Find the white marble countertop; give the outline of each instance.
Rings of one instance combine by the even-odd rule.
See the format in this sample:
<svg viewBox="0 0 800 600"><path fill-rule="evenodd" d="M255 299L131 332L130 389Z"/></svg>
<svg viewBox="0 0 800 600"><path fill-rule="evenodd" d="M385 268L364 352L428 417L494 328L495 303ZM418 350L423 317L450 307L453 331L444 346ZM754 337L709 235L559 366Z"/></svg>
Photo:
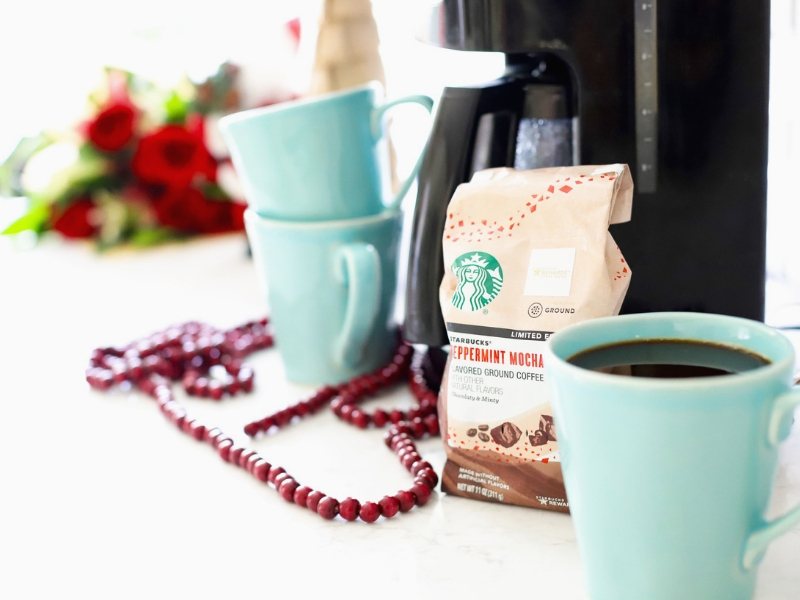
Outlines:
<svg viewBox="0 0 800 600"><path fill-rule="evenodd" d="M82 377L92 347L126 343L172 324L194 319L227 328L267 312L240 235L144 250L117 250L99 256L88 246L48 238L31 251L13 251L8 243L0 244L0 373L5 386L0 394L0 596L11 599L78 597L82 599L283 597L436 598L504 596L519 592L523 597L586 600L573 528L568 515L478 502L436 493L425 507L373 524L326 521L286 501L242 470L222 462L211 448L177 431L144 394L92 392ZM266 350L250 357L256 372L256 391L219 404L175 394L193 415L227 433L308 484L342 500L349 495L371 501L409 486L412 479L382 442L382 432L348 427L326 411L265 439L249 442L240 429L245 422L281 408L310 390L285 383L277 350ZM774 543L761 566L756 600L796 600L800 595L800 527ZM800 501L800 425L783 448L771 513L778 514ZM419 443L420 453L440 471L445 458L440 439ZM378 404L410 404L410 393L400 388Z"/></svg>

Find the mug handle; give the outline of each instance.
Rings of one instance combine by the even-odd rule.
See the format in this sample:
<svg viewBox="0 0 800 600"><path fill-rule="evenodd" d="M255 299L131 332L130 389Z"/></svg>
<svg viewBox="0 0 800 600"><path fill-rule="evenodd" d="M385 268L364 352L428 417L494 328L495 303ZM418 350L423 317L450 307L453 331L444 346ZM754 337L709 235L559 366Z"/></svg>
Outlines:
<svg viewBox="0 0 800 600"><path fill-rule="evenodd" d="M772 521L766 522L750 535L746 543L742 561L745 569L749 570L760 562L767 547L774 539L786 533L800 523L800 506L797 506L782 516ZM785 393L778 397L774 406L768 429L768 444L773 448L788 437L792 423L792 416L795 410L800 404L800 388Z"/></svg>
<svg viewBox="0 0 800 600"><path fill-rule="evenodd" d="M383 121L383 117L386 111L400 104L407 103L416 103L422 105L431 114L433 105L433 99L424 95L410 95L391 101L373 109L371 116L371 127L373 139L376 143L384 134ZM426 144L422 149L415 165L411 172L403 182L395 196L386 207L389 210L396 210L400 205L420 170L425 151Z"/></svg>
<svg viewBox="0 0 800 600"><path fill-rule="evenodd" d="M363 356L368 338L372 330L379 311L381 299L381 266L379 254L374 245L363 243L345 245L337 251L336 264L336 277L341 284L348 286L347 301L343 326L334 347L334 359L340 365L345 365L352 368L356 366Z"/></svg>

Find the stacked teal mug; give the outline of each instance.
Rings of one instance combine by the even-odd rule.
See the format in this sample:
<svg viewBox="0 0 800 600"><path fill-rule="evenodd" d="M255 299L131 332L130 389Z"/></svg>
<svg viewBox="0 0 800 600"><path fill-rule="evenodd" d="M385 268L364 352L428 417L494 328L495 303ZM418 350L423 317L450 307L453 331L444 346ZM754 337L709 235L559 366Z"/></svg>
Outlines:
<svg viewBox="0 0 800 600"><path fill-rule="evenodd" d="M219 122L248 201L245 223L259 276L266 288L274 332L288 380L305 384L336 384L373 370L390 359L397 338L393 320L398 254L402 224L400 204L418 172L422 156L390 201L384 201L388 158L383 118L387 110L402 103L417 103L430 112L434 103L428 96L410 96L382 103L379 85L371 84L344 91L229 115Z"/></svg>

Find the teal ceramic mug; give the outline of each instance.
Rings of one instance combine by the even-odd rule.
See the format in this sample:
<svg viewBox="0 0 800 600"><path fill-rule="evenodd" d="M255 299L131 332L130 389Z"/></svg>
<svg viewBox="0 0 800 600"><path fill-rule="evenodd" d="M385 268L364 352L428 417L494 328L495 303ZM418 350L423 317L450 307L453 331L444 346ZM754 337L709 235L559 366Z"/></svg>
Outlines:
<svg viewBox="0 0 800 600"><path fill-rule="evenodd" d="M403 215L397 211L359 219L302 223L264 219L251 210L245 212L245 223L259 277L266 286L274 336L289 380L305 384L337 384L380 367L390 360L397 343L397 328L393 321L396 290L398 249Z"/></svg>
<svg viewBox="0 0 800 600"><path fill-rule="evenodd" d="M800 524L800 507L773 521L764 520L777 464L777 445L789 434L794 408L800 404L800 391L790 389L795 353L786 337L758 322L716 315L684 313L652 313L590 320L562 329L548 340L545 368L552 395L566 488L583 565L586 584L591 600L745 600L752 597L757 566L770 540ZM600 346L642 339L670 339L704 341L745 349L769 360L771 364L733 375L682 379L661 379L613 375L583 369L566 361L578 353Z"/></svg>
<svg viewBox="0 0 800 600"><path fill-rule="evenodd" d="M397 209L419 171L422 156L392 199L385 203L384 189L388 186L388 152L381 152L381 145L385 146L383 118L387 110L403 103L416 103L431 111L433 102L428 96L408 96L386 103L382 103L379 84L371 84L347 90L237 113L220 119L220 127L228 146L250 208L265 218L299 221L338 220L368 216Z"/></svg>

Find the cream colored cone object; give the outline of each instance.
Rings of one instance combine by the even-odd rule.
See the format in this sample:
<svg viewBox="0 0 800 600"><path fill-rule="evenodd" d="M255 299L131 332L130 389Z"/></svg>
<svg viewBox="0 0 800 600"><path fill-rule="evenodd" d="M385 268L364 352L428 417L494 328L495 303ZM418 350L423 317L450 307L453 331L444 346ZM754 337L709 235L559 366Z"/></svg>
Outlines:
<svg viewBox="0 0 800 600"><path fill-rule="evenodd" d="M379 37L377 25L374 19L370 0L324 0L322 7L316 39L311 76L307 94L312 95L332 92L360 85L372 81L379 81L386 87L385 73L379 51ZM388 143L392 188L396 192L399 181L396 171L396 160L394 146L389 138Z"/></svg>

